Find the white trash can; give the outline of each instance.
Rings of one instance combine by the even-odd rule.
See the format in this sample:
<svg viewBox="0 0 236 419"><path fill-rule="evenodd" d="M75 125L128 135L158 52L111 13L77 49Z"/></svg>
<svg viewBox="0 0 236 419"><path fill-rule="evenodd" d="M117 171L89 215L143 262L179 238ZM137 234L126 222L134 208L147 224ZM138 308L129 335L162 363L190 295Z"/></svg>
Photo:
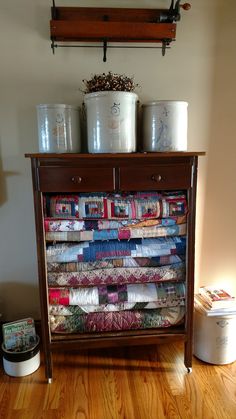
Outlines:
<svg viewBox="0 0 236 419"><path fill-rule="evenodd" d="M236 340L235 336L236 326L236 315L211 316L207 316L201 313L197 310L195 310L194 317L194 348L193 352L196 357L208 363L221 365L231 363L236 360Z"/></svg>
<svg viewBox="0 0 236 419"><path fill-rule="evenodd" d="M16 377L20 377L28 375L34 372L39 368L40 364L40 340L37 335L37 341L35 345L31 348L25 351L17 352L9 351L5 349L4 344L2 344L3 362L4 372L10 376Z"/></svg>
<svg viewBox="0 0 236 419"><path fill-rule="evenodd" d="M159 101L154 101L146 103L142 107L142 139L143 143L142 148L143 151L152 152L187 151L187 134L188 116L187 111L188 103L183 101L175 101L161 100Z"/></svg>
<svg viewBox="0 0 236 419"><path fill-rule="evenodd" d="M39 151L42 153L79 153L81 149L80 121L79 112L79 107L63 104L41 104L37 106L38 129Z"/></svg>
<svg viewBox="0 0 236 419"><path fill-rule="evenodd" d="M137 105L138 97L134 92L111 91L101 91L97 92L85 94L84 98L87 120L87 135L88 149L89 153L124 153L135 152L137 147Z"/></svg>

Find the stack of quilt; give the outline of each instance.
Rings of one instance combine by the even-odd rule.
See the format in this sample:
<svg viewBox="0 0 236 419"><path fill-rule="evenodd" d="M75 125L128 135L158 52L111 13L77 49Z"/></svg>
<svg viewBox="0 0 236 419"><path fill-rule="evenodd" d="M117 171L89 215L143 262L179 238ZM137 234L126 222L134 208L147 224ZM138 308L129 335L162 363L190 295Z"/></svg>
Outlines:
<svg viewBox="0 0 236 419"><path fill-rule="evenodd" d="M44 196L45 225L47 268L50 328L52 333L80 333L114 331L166 327L182 323L185 311L185 269L187 204L185 194L181 192L164 193L152 192L117 194L100 193L64 195L48 195Z"/></svg>

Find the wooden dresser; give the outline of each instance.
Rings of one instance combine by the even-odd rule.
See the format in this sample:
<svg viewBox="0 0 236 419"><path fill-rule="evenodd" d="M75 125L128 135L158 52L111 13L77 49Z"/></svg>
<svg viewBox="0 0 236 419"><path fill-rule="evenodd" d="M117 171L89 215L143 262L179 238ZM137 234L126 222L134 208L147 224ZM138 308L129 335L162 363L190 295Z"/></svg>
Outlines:
<svg viewBox="0 0 236 419"><path fill-rule="evenodd" d="M191 372L192 362L193 310L194 298L194 263L195 219L197 175L198 156L204 155L204 152L171 152L167 153L102 154L25 154L31 159L35 214L37 246L39 286L40 292L42 337L46 369L46 377L51 383L52 375L52 351L114 346L123 345L142 345L180 339L185 342L184 363L188 371ZM47 194L69 194L85 192L121 192L124 191L182 191L186 194L188 205L186 245L186 290L185 319L183 324L167 328L157 328L99 333L53 334L50 330L48 308L48 295L47 272L43 198Z"/></svg>

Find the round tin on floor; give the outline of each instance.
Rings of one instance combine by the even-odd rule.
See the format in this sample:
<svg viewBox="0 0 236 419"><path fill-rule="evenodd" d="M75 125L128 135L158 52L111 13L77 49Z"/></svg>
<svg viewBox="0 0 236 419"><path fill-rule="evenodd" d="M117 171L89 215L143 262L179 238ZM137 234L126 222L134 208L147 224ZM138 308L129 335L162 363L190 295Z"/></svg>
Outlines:
<svg viewBox="0 0 236 419"><path fill-rule="evenodd" d="M9 351L5 349L4 344L2 344L3 362L3 366L6 373L10 376L16 377L20 377L28 375L32 373L38 369L40 365L40 350L39 346L40 342L38 335L37 340L35 346L25 351L19 352L15 352Z"/></svg>

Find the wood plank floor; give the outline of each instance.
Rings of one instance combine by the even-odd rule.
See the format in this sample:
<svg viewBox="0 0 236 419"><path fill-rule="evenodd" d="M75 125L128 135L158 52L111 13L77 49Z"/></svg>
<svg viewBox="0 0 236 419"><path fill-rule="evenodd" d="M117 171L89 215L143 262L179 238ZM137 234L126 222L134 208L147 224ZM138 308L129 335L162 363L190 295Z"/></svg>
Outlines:
<svg viewBox="0 0 236 419"><path fill-rule="evenodd" d="M0 419L6 419L106 419L132 419L191 418L212 419L236 418L236 362L222 366L213 366L202 362L194 358L192 374L188 374L183 364L183 345L179 342L166 345L107 349L77 353L57 353L53 355L54 377L53 383L49 385L45 380L43 363L38 371L28 377L18 378L9 377L0 370Z"/></svg>

